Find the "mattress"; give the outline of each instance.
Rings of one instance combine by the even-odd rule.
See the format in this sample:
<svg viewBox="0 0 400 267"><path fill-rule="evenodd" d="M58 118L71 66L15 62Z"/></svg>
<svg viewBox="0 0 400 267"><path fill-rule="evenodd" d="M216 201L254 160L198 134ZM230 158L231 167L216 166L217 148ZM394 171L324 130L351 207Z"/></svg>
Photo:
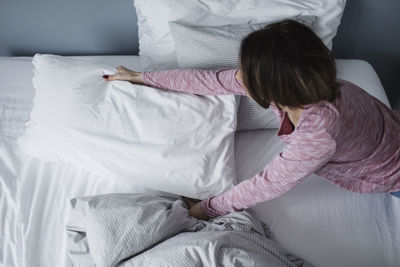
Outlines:
<svg viewBox="0 0 400 267"><path fill-rule="evenodd" d="M43 162L22 154L18 147L16 139L24 130L24 125L29 119L34 91L31 81L33 68L30 57L4 58L0 59L0 195L0 266L71 266L65 252L67 238L65 226L69 211L68 207L69 199L76 197L117 192L143 192L144 189L115 180L111 180L72 166ZM324 179L313 174L302 183L280 197L254 207L258 217L269 225L279 243L287 249L317 266L399 266L400 258L400 200L388 194L358 194L345 191L331 184ZM240 181L251 177L263 169L283 147L274 130L256 130L258 131L236 132L235 137L235 148L236 170ZM378 77L372 67L364 61L356 60L338 60L337 64L340 77L354 82L389 106L389 103ZM142 70L139 56L92 56L80 57L93 62L104 63L114 66L122 65L138 71Z"/></svg>

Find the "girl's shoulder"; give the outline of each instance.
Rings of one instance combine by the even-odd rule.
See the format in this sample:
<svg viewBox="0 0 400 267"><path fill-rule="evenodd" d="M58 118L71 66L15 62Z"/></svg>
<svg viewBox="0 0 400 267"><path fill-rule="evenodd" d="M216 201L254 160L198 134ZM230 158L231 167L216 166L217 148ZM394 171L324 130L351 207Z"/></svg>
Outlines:
<svg viewBox="0 0 400 267"><path fill-rule="evenodd" d="M354 97L360 94L360 92L365 93L363 90L356 85L346 80L337 79L337 82L341 85L339 88L339 92L338 96L335 101L331 102L327 101L321 101L318 103L307 105L304 106L304 116L303 127L324 127L331 131L336 128L338 123L343 115L342 113L347 111L343 109L343 97L347 100L344 102L351 102L355 99L348 99Z"/></svg>
<svg viewBox="0 0 400 267"><path fill-rule="evenodd" d="M339 111L335 104L327 101L321 101L321 102L304 106L303 113L298 123L299 128L308 129L318 129L325 128L329 132L335 127L340 116Z"/></svg>

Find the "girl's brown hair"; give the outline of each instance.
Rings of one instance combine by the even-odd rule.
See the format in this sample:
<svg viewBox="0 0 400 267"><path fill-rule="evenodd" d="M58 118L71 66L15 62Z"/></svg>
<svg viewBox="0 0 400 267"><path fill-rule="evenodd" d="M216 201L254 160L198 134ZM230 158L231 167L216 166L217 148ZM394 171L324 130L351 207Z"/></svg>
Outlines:
<svg viewBox="0 0 400 267"><path fill-rule="evenodd" d="M262 107L267 108L272 101L279 105L294 108L323 101L334 101L339 95L339 85L336 80L336 69L333 55L316 34L308 27L291 19L271 24L262 29L249 34L241 43L239 62L244 86L247 87L249 95Z"/></svg>

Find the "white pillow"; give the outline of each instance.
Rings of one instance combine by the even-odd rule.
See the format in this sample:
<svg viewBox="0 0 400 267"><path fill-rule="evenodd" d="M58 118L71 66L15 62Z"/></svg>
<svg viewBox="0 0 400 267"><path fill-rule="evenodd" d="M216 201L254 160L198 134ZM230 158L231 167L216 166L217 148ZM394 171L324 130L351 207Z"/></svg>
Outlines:
<svg viewBox="0 0 400 267"><path fill-rule="evenodd" d="M25 133L20 139L20 145L26 154L45 161L69 163L107 177L127 180L148 188L201 199L221 193L234 185L236 181L234 162L234 133L236 126L237 104L233 95L216 96L199 96L191 94L166 91L120 81L106 82L101 75L116 72L114 67L97 65L81 60L52 55L35 55L33 59L34 69L33 83L36 90L31 118Z"/></svg>
<svg viewBox="0 0 400 267"><path fill-rule="evenodd" d="M144 69L148 71L154 70L169 69L178 67L176 60L174 43L168 23L170 21L179 21L185 24L191 25L208 26L215 26L232 24L255 23L262 23L287 18L299 16L316 16L316 22L312 28L330 49L332 45L332 40L336 33L345 5L346 0L255 0L251 1L247 0L135 0L134 5L136 9L138 20L139 46L139 51Z"/></svg>
<svg viewBox="0 0 400 267"><path fill-rule="evenodd" d="M240 46L243 38L252 32L263 28L270 23L254 24L240 24L217 26L197 26L187 25L176 22L169 22L176 49L176 55L179 68L192 68L209 69L232 68L237 68ZM280 126L275 114L270 108L266 109L262 107L252 99L246 96L241 96L238 112L237 131L245 130L268 129L276 129ZM294 19L310 27L314 24L315 17L295 17Z"/></svg>

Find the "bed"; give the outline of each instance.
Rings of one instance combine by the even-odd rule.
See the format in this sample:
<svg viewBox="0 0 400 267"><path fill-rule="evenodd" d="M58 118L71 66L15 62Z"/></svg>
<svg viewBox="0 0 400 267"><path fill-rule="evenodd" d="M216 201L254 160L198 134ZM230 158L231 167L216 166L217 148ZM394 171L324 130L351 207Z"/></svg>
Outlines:
<svg viewBox="0 0 400 267"><path fill-rule="evenodd" d="M83 231L79 226L81 216L78 203L90 203L90 199L114 197L121 199L140 199L140 194L154 194L145 186L146 178L137 183L122 179L112 179L113 172L124 173L104 161L105 169L95 169L99 164L88 157L75 157L83 147L76 146L70 162L53 162L29 155L20 137L25 136L38 105L38 84L50 81L37 79L39 58L60 60L61 65L48 65L47 75L64 78L62 85L53 78L50 88L67 87L76 80L64 75L74 73L75 63L101 66L102 73L114 71L119 64L138 71L178 68L221 68L237 66L238 45L245 35L272 22L287 18L294 19L310 27L330 49L345 6L345 0L280 0L258 1L228 0L224 1L206 0L187 1L175 0L135 0L134 4L138 18L139 56L90 56L68 57L51 56L19 57L0 57L0 265L5 266L86 266L94 265L76 261L84 246L79 247ZM228 228L256 228L265 234L272 244L269 256L286 260L270 266L315 266L319 267L400 266L400 200L388 194L357 194L340 189L321 177L312 175L284 195L250 209L248 213L233 213L233 217L213 220L215 229L225 222ZM189 109L181 125L202 124L212 135L197 135L184 139L182 143L171 142L169 149L153 162L168 169L167 173L143 164L159 177L153 189L164 188L169 199L178 198L180 194L186 193L203 198L221 191L260 172L284 147L276 135L276 121L264 119L272 115L243 97L211 98L195 96L204 104L202 110ZM336 59L338 77L356 84L388 106L389 102L378 76L368 62L355 59ZM220 153L212 170L219 169L221 174L208 188L194 177L187 183L185 168L180 172L169 166L182 166L165 164L160 160L169 159L168 163L174 163L172 156L186 164L197 164L192 159L199 160L200 165L216 152ZM175 98L186 101L191 97L169 92L157 104L152 123L145 124L152 129L160 125L163 117L192 102L170 101ZM214 140L222 126L230 132L206 152L201 145L189 150L185 159L177 155L185 145ZM30 144L32 154L42 149L55 130L48 126ZM108 95L94 91L80 104L84 105L96 101L93 111L101 115L97 108ZM65 95L53 94L53 110L41 109L41 117L51 116L59 102L66 111L69 107L62 102ZM160 173L184 179L158 188L158 184L166 183ZM183 221L191 221L181 202L166 205L177 206ZM200 260L181 265L223 265ZM153 104L144 102L135 106L138 114ZM233 246L247 244L244 240L253 240L245 233ZM127 214L114 207L109 211L119 215L110 217L117 219ZM114 251L112 244L106 242L104 258ZM248 257L247 265L239 262L229 265L244 266L259 266ZM90 129L91 121L87 121L91 136L97 138L99 128ZM157 232L150 228L136 234L151 235ZM141 225L140 220L135 225L119 221L121 225L133 228ZM136 150L152 143L150 138L148 143L136 142ZM123 148L128 143L122 139L112 143ZM246 216L247 224L232 225L232 221L239 218L239 224ZM122 124L121 130L131 134L134 129ZM68 73L61 75L58 67L69 66ZM145 131L142 137L163 137ZM94 83L105 84L98 72ZM135 120L139 119L130 108L116 115L132 112ZM175 133L179 122L175 121L174 127L164 126ZM141 205L129 207L133 213L141 209ZM86 79L85 73L75 72L79 79ZM121 95L132 97L132 93L120 90ZM241 254L234 249L227 249L228 254ZM105 259L101 266L115 265ZM174 227L180 223L175 218L170 225ZM214 254L203 253L206 259L219 254ZM125 264L129 266L150 266L147 264ZM127 84L113 83L120 89ZM98 234L107 236L113 229ZM215 112L213 105L224 107ZM197 167L197 173L203 173L203 167ZM151 249L139 255L151 255ZM205 107L210 107L210 112L202 113ZM191 120L196 112L199 121ZM81 88L91 87L91 81ZM113 102L108 102L106 108L112 107ZM241 109L246 102L248 110ZM164 266L161 262L151 266ZM137 88L141 97L144 91ZM130 168L129 161L123 167ZM148 211L147 217L155 215ZM214 235L206 234L204 239ZM250 256L253 251L247 247ZM187 252L184 245L183 256Z"/></svg>
<svg viewBox="0 0 400 267"><path fill-rule="evenodd" d="M66 255L67 238L65 227L70 210L70 198L111 193L130 193L141 191L135 186L121 181L108 179L71 165L46 163L21 153L16 138L22 134L30 113L34 91L32 81L32 57L1 57L0 62L0 97L2 118L1 123L0 182L1 246L0 261L3 266L70 266L71 262ZM305 181L283 196L255 207L256 216L269 226L280 245L316 266L397 266L400 261L400 200L388 194L357 194L345 191L331 184L322 178L312 174ZM241 180L251 177L262 169L283 147L277 137L275 130L236 131L235 138L235 157L237 177ZM358 60L337 60L338 75L359 85L387 105L388 101L378 77L371 66L367 62ZM121 65L140 71L142 67L138 56L90 56L80 58L88 61L116 66Z"/></svg>

